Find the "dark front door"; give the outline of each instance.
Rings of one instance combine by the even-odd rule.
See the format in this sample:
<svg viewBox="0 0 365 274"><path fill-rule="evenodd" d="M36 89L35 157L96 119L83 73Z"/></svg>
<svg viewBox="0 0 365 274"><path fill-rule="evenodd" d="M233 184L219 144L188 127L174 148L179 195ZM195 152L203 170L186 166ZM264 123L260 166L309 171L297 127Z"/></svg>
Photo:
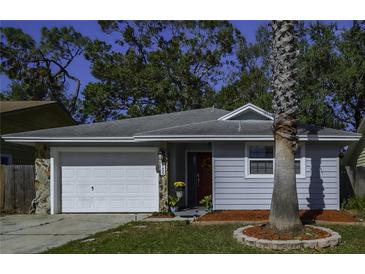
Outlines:
<svg viewBox="0 0 365 274"><path fill-rule="evenodd" d="M212 194L212 154L209 152L200 152L202 153L197 153L197 194L198 202L206 196Z"/></svg>
<svg viewBox="0 0 365 274"><path fill-rule="evenodd" d="M212 154L209 152L188 152L188 182L187 180L188 188L188 207L194 207L199 205L199 202L204 196L212 194Z"/></svg>

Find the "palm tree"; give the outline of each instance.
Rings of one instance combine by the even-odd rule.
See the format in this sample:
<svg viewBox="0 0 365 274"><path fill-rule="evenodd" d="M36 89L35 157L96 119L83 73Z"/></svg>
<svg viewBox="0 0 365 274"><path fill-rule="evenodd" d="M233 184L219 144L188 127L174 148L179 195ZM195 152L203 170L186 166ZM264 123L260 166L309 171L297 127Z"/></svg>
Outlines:
<svg viewBox="0 0 365 274"><path fill-rule="evenodd" d="M298 104L296 94L297 81L296 80L296 64L297 56L296 39L294 31L294 21L273 21L271 24L273 38L272 51L272 79L274 119L273 128L275 143L275 161L274 184L269 221L269 226L279 232L289 232L296 233L302 231L303 227L299 217L298 200L296 186L296 176L294 162L294 156L297 145L297 131L296 116L298 109Z"/></svg>

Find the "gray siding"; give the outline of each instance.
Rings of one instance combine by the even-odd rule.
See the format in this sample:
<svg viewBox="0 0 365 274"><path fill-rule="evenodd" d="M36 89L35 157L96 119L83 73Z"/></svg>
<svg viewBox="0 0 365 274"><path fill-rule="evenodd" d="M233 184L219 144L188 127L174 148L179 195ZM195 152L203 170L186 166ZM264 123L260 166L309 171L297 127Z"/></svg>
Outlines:
<svg viewBox="0 0 365 274"><path fill-rule="evenodd" d="M220 142L213 143L213 175L214 193L213 197L215 210L242 209L270 209L271 198L273 186L273 178L245 178L245 142L232 142L228 143ZM305 178L297 178L297 186L299 203L300 209L339 209L339 185L338 149L335 144L323 143L311 143L307 142L305 146L305 163L306 169Z"/></svg>

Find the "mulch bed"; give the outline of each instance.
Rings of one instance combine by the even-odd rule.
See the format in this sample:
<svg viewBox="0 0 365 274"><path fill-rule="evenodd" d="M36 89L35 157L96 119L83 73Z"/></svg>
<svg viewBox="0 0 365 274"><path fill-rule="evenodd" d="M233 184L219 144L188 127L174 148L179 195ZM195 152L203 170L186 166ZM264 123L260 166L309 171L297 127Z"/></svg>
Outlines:
<svg viewBox="0 0 365 274"><path fill-rule="evenodd" d="M224 211L217 211L205 214L197 219L197 221L258 221L268 221L269 216L270 212L269 210L228 210ZM331 210L319 211L302 210L300 213L301 220L304 222L325 221L334 222L357 222L357 217L347 212Z"/></svg>
<svg viewBox="0 0 365 274"><path fill-rule="evenodd" d="M248 228L244 230L244 234L255 238L269 240L312 240L324 238L331 236L328 232L321 230L317 228L305 226L304 231L299 234L294 235L291 233L281 233L279 234L274 230L264 225L256 226Z"/></svg>
<svg viewBox="0 0 365 274"><path fill-rule="evenodd" d="M150 216L147 218L173 218L176 216L172 213L163 213L158 212L154 213Z"/></svg>

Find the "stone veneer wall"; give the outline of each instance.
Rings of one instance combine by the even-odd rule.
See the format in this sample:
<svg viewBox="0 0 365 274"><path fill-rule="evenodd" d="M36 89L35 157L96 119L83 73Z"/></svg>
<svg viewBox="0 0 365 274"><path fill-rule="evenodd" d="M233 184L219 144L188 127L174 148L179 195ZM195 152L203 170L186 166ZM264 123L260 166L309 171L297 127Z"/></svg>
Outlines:
<svg viewBox="0 0 365 274"><path fill-rule="evenodd" d="M166 172L165 176L159 176L159 208L160 212L163 212L168 210L168 204L167 206L168 198L168 156L167 145L166 143L162 143L160 146L160 150L164 151L165 153L166 168Z"/></svg>
<svg viewBox="0 0 365 274"><path fill-rule="evenodd" d="M35 149L35 186L36 196L33 200L31 204L30 213L42 214L46 214L50 213L50 155L49 146L42 144L36 144Z"/></svg>

